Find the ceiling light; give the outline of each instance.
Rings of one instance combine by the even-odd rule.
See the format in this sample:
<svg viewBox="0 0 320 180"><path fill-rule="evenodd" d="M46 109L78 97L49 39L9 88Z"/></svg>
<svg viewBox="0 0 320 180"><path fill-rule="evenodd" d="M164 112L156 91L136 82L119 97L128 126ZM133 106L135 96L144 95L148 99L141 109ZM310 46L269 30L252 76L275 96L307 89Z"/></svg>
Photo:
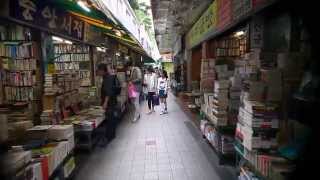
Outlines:
<svg viewBox="0 0 320 180"><path fill-rule="evenodd" d="M77 4L83 9L88 12L91 12L90 7L89 9L83 1L78 1Z"/></svg>
<svg viewBox="0 0 320 180"><path fill-rule="evenodd" d="M63 39L55 36L52 36L52 38L54 41L63 42Z"/></svg>
<svg viewBox="0 0 320 180"><path fill-rule="evenodd" d="M97 51L104 52L106 52L106 49L103 47L97 47Z"/></svg>
<svg viewBox="0 0 320 180"><path fill-rule="evenodd" d="M239 31L235 33L235 37L239 37L244 35L246 33L243 31Z"/></svg>
<svg viewBox="0 0 320 180"><path fill-rule="evenodd" d="M62 41L67 44L74 44L70 41L66 40Z"/></svg>

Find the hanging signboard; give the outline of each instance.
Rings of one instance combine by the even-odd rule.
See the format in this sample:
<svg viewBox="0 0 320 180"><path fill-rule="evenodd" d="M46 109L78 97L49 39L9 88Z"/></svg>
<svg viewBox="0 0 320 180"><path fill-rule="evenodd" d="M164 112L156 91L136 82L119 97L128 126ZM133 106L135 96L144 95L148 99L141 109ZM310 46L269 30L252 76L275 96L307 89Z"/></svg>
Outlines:
<svg viewBox="0 0 320 180"><path fill-rule="evenodd" d="M187 35L187 44L188 48L189 48L201 41L201 40L204 36L210 32L214 31L217 23L217 1L214 1L209 7L206 11L194 25L191 29Z"/></svg>
<svg viewBox="0 0 320 180"><path fill-rule="evenodd" d="M61 7L55 7L55 5L47 1L33 0L10 0L10 16L16 19L38 27L44 28L50 31L55 32L66 35L79 40L83 40L84 32L84 21L68 12Z"/></svg>

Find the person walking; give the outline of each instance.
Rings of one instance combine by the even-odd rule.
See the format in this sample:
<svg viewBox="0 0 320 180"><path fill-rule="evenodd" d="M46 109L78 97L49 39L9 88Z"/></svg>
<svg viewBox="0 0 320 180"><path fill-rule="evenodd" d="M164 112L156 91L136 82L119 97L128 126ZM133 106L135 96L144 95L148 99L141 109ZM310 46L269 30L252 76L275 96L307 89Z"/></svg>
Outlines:
<svg viewBox="0 0 320 180"><path fill-rule="evenodd" d="M144 80L144 85L146 88L148 92L148 96L147 97L149 112L146 114L152 114L150 113L155 112L154 107L154 97L156 94L157 87L157 83L156 74L154 72L152 66L148 67L147 72L145 75Z"/></svg>
<svg viewBox="0 0 320 180"><path fill-rule="evenodd" d="M102 77L103 78L101 90L101 104L104 110L105 110L106 124L106 133L105 135L108 142L112 141L116 136L116 127L118 122L117 117L120 115L116 114L117 112L117 92L116 88L117 80L119 84L119 82L116 75L113 72L113 68L112 70L111 64L99 64L97 68L97 75Z"/></svg>
<svg viewBox="0 0 320 180"><path fill-rule="evenodd" d="M132 97L131 100L133 103L135 107L135 114L133 120L133 122L135 122L140 119L141 115L140 108L140 95L142 91L142 82L143 82L141 69L139 67L135 66L134 67L131 61L128 63L128 67L130 71L129 84L130 86L131 82L135 89L135 93L136 97Z"/></svg>
<svg viewBox="0 0 320 180"><path fill-rule="evenodd" d="M160 115L166 114L168 113L167 108L167 104L168 90L169 88L167 72L164 70L162 70L161 75L158 79L158 87L157 85L158 93L160 98L161 108L162 109L160 113Z"/></svg>

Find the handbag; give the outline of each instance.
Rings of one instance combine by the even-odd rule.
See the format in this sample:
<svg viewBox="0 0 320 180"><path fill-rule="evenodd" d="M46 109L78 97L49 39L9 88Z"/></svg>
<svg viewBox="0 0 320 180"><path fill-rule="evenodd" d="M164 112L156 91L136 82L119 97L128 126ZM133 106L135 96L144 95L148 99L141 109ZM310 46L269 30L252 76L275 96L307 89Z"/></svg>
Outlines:
<svg viewBox="0 0 320 180"><path fill-rule="evenodd" d="M130 83L128 86L128 94L129 98L136 98L138 95L137 91L136 93L136 89L134 85L135 84Z"/></svg>
<svg viewBox="0 0 320 180"><path fill-rule="evenodd" d="M154 106L156 106L160 105L160 99L158 95L154 95L153 98L153 102Z"/></svg>

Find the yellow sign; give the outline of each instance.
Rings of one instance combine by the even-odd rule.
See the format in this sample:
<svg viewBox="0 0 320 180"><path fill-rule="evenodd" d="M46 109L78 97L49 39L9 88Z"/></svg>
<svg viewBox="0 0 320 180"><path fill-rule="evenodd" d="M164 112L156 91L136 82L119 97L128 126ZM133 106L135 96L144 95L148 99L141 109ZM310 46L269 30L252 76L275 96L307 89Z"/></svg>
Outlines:
<svg viewBox="0 0 320 180"><path fill-rule="evenodd" d="M201 37L202 38L209 32L211 32L216 29L215 28L217 24L217 0L215 0L206 11L194 25L188 33L187 36L187 47L190 48L201 41Z"/></svg>

